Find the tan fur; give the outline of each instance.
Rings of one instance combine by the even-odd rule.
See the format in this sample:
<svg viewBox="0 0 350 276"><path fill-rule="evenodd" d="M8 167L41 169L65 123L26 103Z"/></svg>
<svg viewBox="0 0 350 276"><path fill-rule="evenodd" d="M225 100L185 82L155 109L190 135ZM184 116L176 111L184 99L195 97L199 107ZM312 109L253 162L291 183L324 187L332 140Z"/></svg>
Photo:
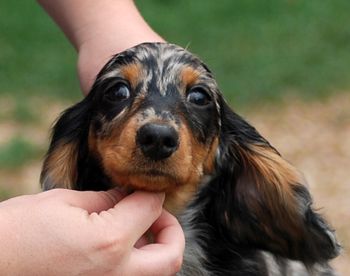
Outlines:
<svg viewBox="0 0 350 276"><path fill-rule="evenodd" d="M259 219L261 226L268 235L274 240L279 240L273 233L270 228L271 222L281 227L297 240L301 239L302 233L302 217L299 212L297 199L293 192L293 185L301 185L302 179L300 175L293 166L279 156L273 149L263 146L251 145L248 150L239 150L244 164L244 168L246 175L245 188L242 184L238 186L240 196L244 198L248 206L256 215ZM281 245L286 242L280 240ZM288 247L288 243L283 246Z"/></svg>
<svg viewBox="0 0 350 276"><path fill-rule="evenodd" d="M195 85L199 78L200 74L201 73L192 67L188 66L186 67L184 67L180 73L180 76L181 82L184 87L184 88L193 86L194 85Z"/></svg>
<svg viewBox="0 0 350 276"><path fill-rule="evenodd" d="M121 66L120 71L122 76L127 80L128 80L132 87L136 87L138 83L143 76L141 65L137 63L132 63L130 64L129 64Z"/></svg>
<svg viewBox="0 0 350 276"><path fill-rule="evenodd" d="M57 146L49 156L44 165L44 171L48 172L46 176L51 183L55 183L55 188L64 188L71 189L74 184L76 180L76 174L77 170L76 166L77 162L77 146L73 143L69 143L67 144L62 144Z"/></svg>
<svg viewBox="0 0 350 276"><path fill-rule="evenodd" d="M186 181L179 187L174 187L174 189L167 194L167 199L165 203L165 207L169 210L175 213L179 212L189 201L197 190L201 180L204 175L213 169L215 154L218 144L216 139L208 148L202 144L198 143L190 133L187 127L185 127L186 131L179 132L187 136L185 140L190 141L191 146L190 148L190 152L184 153L191 156L191 164L189 170L189 175ZM180 159L178 165L178 170L184 170L189 167L184 166L184 165Z"/></svg>
<svg viewBox="0 0 350 276"><path fill-rule="evenodd" d="M90 133L89 141L90 149L101 159L105 173L110 177L114 183L127 189L144 190L155 192L160 191L167 192L165 205L167 209L176 213L186 205L197 189L200 181L204 174L212 172L214 168L214 160L216 151L218 144L218 139L216 139L208 146L199 143L192 135L184 121L179 126L173 121L169 120L165 121L162 117L152 113L152 109L143 111L143 115L136 113L145 96L141 91L140 95L135 99L133 105L130 109L123 112L122 116L118 116L118 120L114 120L106 124L104 133L107 134L102 137L95 137ZM170 125L176 129L179 134L179 148L170 157L165 160L153 163L145 159L141 151L136 144L136 135L138 128L147 123L157 123ZM140 78L142 78L142 69L139 64L133 63L120 67L120 73L134 88L138 83ZM195 69L191 67L184 67L180 74L181 84L182 88L181 91L186 91L187 86L193 86L198 80L200 73ZM152 174L152 170L158 172Z"/></svg>
<svg viewBox="0 0 350 276"><path fill-rule="evenodd" d="M215 157L219 143L219 141L218 137L215 137L209 148L208 154L205 159L204 166L204 170L205 174L211 174L214 170L215 161Z"/></svg>
<svg viewBox="0 0 350 276"><path fill-rule="evenodd" d="M179 148L166 160L155 163L145 160L141 151L136 144L136 134L138 129L145 122L140 122L138 116L133 116L122 125L116 126L107 138L95 139L91 133L89 140L90 150L97 153L101 160L106 174L111 178L113 182L128 189L132 189L145 190L155 192L166 192L167 196L165 206L170 210L175 212L183 207L189 200L196 190L204 171L204 166L207 170L212 169L213 158L215 149L205 147L197 142L192 136L187 126L183 122L179 129ZM156 171L160 174L152 175L152 170ZM217 141L211 145L217 148ZM146 117L145 121L149 122Z"/></svg>

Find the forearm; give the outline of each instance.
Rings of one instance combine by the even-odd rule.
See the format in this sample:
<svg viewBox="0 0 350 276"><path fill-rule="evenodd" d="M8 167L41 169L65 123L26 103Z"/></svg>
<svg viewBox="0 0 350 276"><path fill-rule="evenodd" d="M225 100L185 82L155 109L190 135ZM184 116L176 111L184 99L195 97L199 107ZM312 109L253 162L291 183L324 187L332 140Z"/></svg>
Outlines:
<svg viewBox="0 0 350 276"><path fill-rule="evenodd" d="M161 37L150 28L138 11L132 0L37 0L60 27L79 53L78 69L83 91L87 93L96 74L112 55L143 42L155 42L164 41ZM85 60L89 58L89 63Z"/></svg>

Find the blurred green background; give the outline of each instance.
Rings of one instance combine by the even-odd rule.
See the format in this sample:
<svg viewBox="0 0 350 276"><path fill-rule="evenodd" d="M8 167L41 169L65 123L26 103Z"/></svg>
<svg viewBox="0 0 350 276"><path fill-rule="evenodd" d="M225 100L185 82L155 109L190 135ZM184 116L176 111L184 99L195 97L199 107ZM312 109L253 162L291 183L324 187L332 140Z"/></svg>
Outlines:
<svg viewBox="0 0 350 276"><path fill-rule="evenodd" d="M214 73L222 90L231 104L254 122L296 165L304 171L311 172L311 182L319 185L310 187L321 206L327 206L331 218L336 222L336 228L350 247L350 228L349 196L348 169L350 161L350 24L350 0L344 0L191 0L136 0L139 9L151 26L167 40L185 47L202 58ZM76 74L76 53L62 33L35 1L16 1L2 0L0 4L0 200L15 195L37 191L42 158L47 148L49 128L59 113L73 103L82 98ZM350 255L339 260L337 265L346 275L350 274L349 267Z"/></svg>
<svg viewBox="0 0 350 276"><path fill-rule="evenodd" d="M225 0L217 1L207 0L195 1L179 0L175 1L165 0L139 1L137 3L143 15L154 28L169 41L185 46L205 60L215 73L223 90L232 102L238 104L247 104L263 100L277 99L286 93L293 93L305 97L317 97L348 88L350 84L348 76L350 60L350 33L349 22L350 0L270 0L266 1L252 0ZM76 99L80 97L78 83L75 77L75 67L76 57L74 51L62 34L35 2L29 1L16 2L12 1L0 1L0 95L9 94L13 97L19 97L31 95L43 95L67 99Z"/></svg>

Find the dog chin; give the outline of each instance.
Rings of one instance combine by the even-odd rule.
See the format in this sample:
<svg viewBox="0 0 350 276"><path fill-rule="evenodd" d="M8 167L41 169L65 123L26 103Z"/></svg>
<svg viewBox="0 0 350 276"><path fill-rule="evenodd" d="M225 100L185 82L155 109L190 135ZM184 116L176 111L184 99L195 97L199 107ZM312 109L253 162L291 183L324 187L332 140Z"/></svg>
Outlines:
<svg viewBox="0 0 350 276"><path fill-rule="evenodd" d="M177 188L180 184L176 182L174 178L169 175L157 172L158 173L145 173L132 175L112 177L113 181L115 179L116 186L121 189L129 192L137 190L141 190L151 192L166 192L172 191Z"/></svg>

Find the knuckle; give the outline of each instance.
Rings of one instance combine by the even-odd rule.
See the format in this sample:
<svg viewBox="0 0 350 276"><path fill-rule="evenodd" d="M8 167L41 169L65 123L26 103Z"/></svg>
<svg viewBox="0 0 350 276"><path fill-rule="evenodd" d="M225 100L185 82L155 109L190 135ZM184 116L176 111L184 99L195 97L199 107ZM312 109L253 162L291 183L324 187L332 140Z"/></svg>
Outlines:
<svg viewBox="0 0 350 276"><path fill-rule="evenodd" d="M127 247L126 241L127 240L120 235L110 234L105 234L103 240L98 242L97 250L110 258L114 260L118 260L123 257Z"/></svg>

